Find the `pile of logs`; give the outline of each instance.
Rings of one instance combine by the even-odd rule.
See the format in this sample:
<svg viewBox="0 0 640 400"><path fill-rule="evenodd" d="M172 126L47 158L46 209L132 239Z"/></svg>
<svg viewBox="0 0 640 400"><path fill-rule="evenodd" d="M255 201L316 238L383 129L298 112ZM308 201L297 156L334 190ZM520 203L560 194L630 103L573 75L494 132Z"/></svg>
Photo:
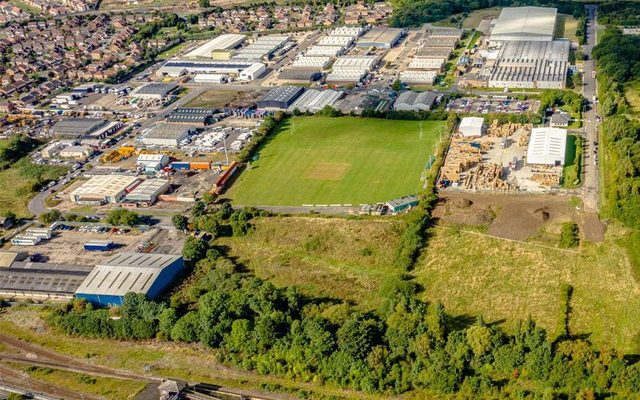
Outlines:
<svg viewBox="0 0 640 400"><path fill-rule="evenodd" d="M522 128L526 128L527 130L531 130L532 126L530 123L525 125L516 123L507 122L509 123L500 124L497 120L493 120L491 124L488 128L487 133L489 136L502 137L507 137L513 135L518 129Z"/></svg>
<svg viewBox="0 0 640 400"><path fill-rule="evenodd" d="M556 173L548 172L550 173L539 172L541 173L534 173L531 178L534 181L544 186L555 186L560 184L560 175Z"/></svg>
<svg viewBox="0 0 640 400"><path fill-rule="evenodd" d="M503 167L497 164L492 163L488 164L480 164L474 171L470 171L463 183L463 188L471 190L509 191L515 189L508 182L502 179L502 171Z"/></svg>
<svg viewBox="0 0 640 400"><path fill-rule="evenodd" d="M482 161L482 148L477 144L472 145L472 143L460 138L454 138L451 144L446 158L441 170L441 179L453 182L458 182L460 179L460 174Z"/></svg>

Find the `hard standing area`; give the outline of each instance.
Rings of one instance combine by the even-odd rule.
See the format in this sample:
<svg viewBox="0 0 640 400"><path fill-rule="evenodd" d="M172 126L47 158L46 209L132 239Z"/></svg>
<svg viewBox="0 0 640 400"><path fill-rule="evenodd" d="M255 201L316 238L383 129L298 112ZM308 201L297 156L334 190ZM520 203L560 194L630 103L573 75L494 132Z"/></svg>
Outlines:
<svg viewBox="0 0 640 400"><path fill-rule="evenodd" d="M360 204L386 201L409 194L416 193L422 188L421 174L434 151L439 129L444 127L444 121L400 121L346 118L296 117L285 121L272 139L260 153L259 160L252 162L248 170L244 171L227 196L231 197L236 205L297 206L311 204Z"/></svg>

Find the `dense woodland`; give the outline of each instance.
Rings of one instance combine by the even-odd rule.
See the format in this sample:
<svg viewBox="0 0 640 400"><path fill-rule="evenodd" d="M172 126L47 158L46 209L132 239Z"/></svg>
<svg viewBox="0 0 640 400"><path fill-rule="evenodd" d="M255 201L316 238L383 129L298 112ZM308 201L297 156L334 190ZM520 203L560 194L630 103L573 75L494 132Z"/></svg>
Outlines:
<svg viewBox="0 0 640 400"><path fill-rule="evenodd" d="M461 14L468 13L474 10L498 6L502 7L509 6L550 6L557 7L559 13L570 14L577 18L581 17L584 13L584 3L578 2L551 0L474 0L470 1L462 0L391 0L394 10L391 22L392 26L405 27L418 25L422 23L439 21L456 14Z"/></svg>
<svg viewBox="0 0 640 400"><path fill-rule="evenodd" d="M635 26L640 25L640 3L632 1L612 1L599 5L599 11L598 16L599 24L606 25L616 25Z"/></svg>
<svg viewBox="0 0 640 400"><path fill-rule="evenodd" d="M610 214L629 227L640 228L640 123L627 117L629 107L624 96L624 88L627 83L640 77L640 37L623 35L619 29L609 28L601 38L593 53L598 63L599 110L605 117L602 127L602 140L606 154L605 164L607 209Z"/></svg>

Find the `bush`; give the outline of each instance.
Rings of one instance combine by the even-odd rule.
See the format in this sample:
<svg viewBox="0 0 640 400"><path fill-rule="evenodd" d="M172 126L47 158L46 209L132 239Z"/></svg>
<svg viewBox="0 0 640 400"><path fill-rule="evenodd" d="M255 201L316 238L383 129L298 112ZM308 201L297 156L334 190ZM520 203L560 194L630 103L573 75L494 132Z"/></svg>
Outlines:
<svg viewBox="0 0 640 400"><path fill-rule="evenodd" d="M572 222L567 222L562 225L560 237L560 248L571 248L579 246L579 228L577 224Z"/></svg>

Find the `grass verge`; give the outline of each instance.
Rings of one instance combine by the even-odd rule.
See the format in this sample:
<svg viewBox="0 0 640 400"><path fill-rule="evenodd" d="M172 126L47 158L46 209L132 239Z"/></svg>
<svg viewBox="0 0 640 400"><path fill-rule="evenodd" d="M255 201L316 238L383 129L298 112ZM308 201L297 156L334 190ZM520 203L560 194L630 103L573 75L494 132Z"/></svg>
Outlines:
<svg viewBox="0 0 640 400"><path fill-rule="evenodd" d="M563 168L562 182L561 185L564 188L572 189L580 186L582 173L582 138L576 135L567 135L567 143L565 157L565 164Z"/></svg>
<svg viewBox="0 0 640 400"><path fill-rule="evenodd" d="M120 400L123 399L132 399L147 386L144 382L132 380L124 380L93 376L86 375L73 372L49 368L33 367L26 367L22 366L22 370L35 379L42 382L49 383L80 393L96 395L106 399Z"/></svg>

